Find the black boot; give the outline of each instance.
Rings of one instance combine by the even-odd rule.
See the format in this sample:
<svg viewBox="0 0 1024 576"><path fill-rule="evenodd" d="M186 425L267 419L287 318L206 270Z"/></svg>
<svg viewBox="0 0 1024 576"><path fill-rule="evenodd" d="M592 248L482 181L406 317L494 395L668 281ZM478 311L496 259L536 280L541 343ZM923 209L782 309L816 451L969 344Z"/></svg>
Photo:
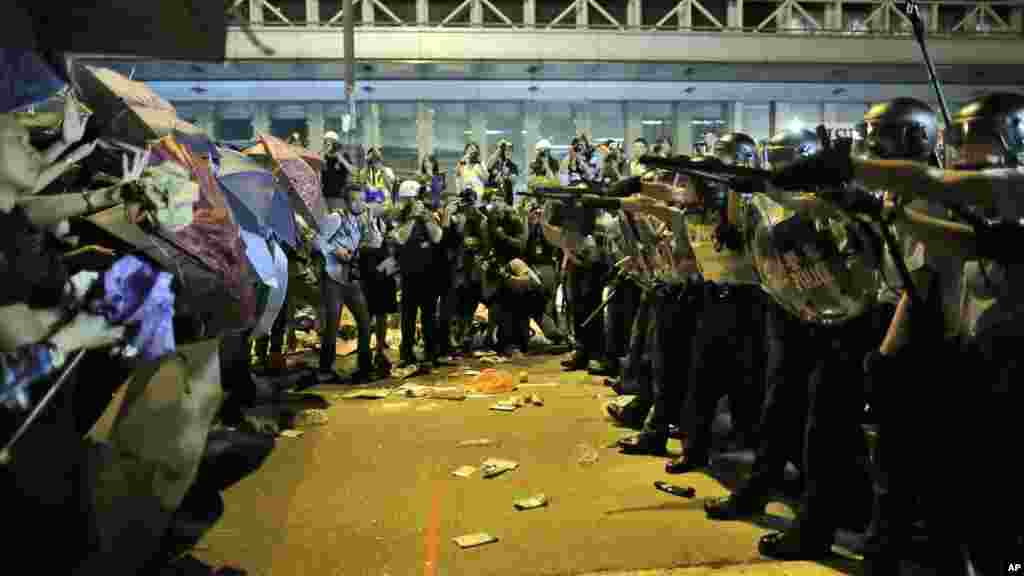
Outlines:
<svg viewBox="0 0 1024 576"><path fill-rule="evenodd" d="M767 498L751 487L744 487L725 498L710 500L705 503L705 511L709 519L726 521L747 518L762 515L767 504Z"/></svg>
<svg viewBox="0 0 1024 576"><path fill-rule="evenodd" d="M809 531L794 527L784 532L778 532L770 533L760 538L758 548L760 553L764 556L783 561L819 560L828 556L830 552L831 542L823 537L811 536Z"/></svg>

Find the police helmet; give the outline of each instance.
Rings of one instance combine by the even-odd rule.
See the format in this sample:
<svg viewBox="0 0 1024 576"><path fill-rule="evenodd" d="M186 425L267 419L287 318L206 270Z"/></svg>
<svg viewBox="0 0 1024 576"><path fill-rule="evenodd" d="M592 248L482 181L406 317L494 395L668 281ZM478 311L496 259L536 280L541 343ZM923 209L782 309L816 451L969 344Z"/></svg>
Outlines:
<svg viewBox="0 0 1024 576"><path fill-rule="evenodd" d="M750 167L759 167L759 161L756 142L749 135L738 132L734 132L722 136L714 145L713 155L725 163L742 165Z"/></svg>
<svg viewBox="0 0 1024 576"><path fill-rule="evenodd" d="M945 145L949 164L953 166L973 167L1018 166L1024 163L1024 96L1011 93L992 93L977 99L961 108L953 119L953 125L947 132Z"/></svg>
<svg viewBox="0 0 1024 576"><path fill-rule="evenodd" d="M927 160L933 156L937 142L937 118L933 109L921 101L910 98L899 98L870 107L865 116L861 136L864 140L867 153L875 158L888 159Z"/></svg>
<svg viewBox="0 0 1024 576"><path fill-rule="evenodd" d="M783 168L800 158L815 154L819 148L819 139L815 133L807 129L781 132L770 139L765 148L765 159L773 169L777 170Z"/></svg>

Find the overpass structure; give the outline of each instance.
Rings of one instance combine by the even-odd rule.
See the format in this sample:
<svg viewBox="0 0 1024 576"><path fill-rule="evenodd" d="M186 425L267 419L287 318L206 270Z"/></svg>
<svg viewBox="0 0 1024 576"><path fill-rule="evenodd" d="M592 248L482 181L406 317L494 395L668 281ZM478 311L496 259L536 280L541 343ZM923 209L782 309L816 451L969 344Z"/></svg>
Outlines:
<svg viewBox="0 0 1024 576"><path fill-rule="evenodd" d="M596 134L604 116L617 115L609 130L626 140L648 132L654 124L683 151L700 135L693 125L710 120L763 137L795 121L849 126L871 102L904 95L934 101L909 22L894 0L376 0L354 0L360 135L365 144L389 145L389 137L415 139L417 156L440 147L451 150L465 135L485 144L501 127L523 145L552 131L545 111L564 110L574 127ZM227 62L220 64L107 60L100 62L145 81L178 106L184 116L216 132L223 121L249 120L254 130L267 131L276 120L304 121L314 148L324 130L337 126L344 99L342 13L341 0L235 0L236 25L228 31ZM934 60L952 106L988 90L1017 90L1024 82L1024 0L977 2L944 0L920 3ZM453 131L439 126L454 114L465 129Z"/></svg>

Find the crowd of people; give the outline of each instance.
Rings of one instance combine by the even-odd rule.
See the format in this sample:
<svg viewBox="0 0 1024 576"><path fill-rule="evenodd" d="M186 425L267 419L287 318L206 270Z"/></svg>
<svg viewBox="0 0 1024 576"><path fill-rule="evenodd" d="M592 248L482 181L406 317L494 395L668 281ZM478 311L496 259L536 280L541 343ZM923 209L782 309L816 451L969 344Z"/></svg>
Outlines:
<svg viewBox="0 0 1024 576"><path fill-rule="evenodd" d="M771 169L768 190L744 180L725 187L643 164L671 154L671 142L634 141L629 159L614 141L595 148L580 134L560 161L542 140L527 171L531 189L577 185L597 195L616 189L619 210L568 211L565 201L528 194L515 199L508 182L519 174L503 142L486 163L471 142L457 168L457 198L445 198L430 186L437 162L428 158L421 179L400 182L395 207L379 191L380 151L374 150L356 185L347 184L355 171L328 137L327 158L339 157L340 177L325 173L325 194L343 227L320 247L329 265L346 271L330 281L348 288L324 288L327 315L320 382L334 380L332 342L339 292L353 309L360 335L359 381L376 377L369 349L369 318L395 313L394 291L401 289L402 362L430 369L471 348L474 329L483 331L475 345L528 351L532 319L551 342L571 341L575 352L562 366L607 376L608 386L632 399L607 405L608 416L638 432L618 442L624 454L666 455L669 437L683 438L684 455L665 463L668 475L707 469L713 457L712 425L722 398L727 397L732 426L725 447L755 450L753 473L731 496L705 505L709 519L732 520L757 516L787 485L782 478L787 461L799 468L800 511L792 528L760 538L761 554L778 559L820 559L828 553L838 528L866 531L865 566L869 574L898 574L901 559L930 563L944 573L996 574L1021 550L1021 531L987 518L996 512L985 500L952 498L938 475L958 471L959 494L993 494L1001 517L1016 518L1021 500L1000 463L967 459L985 445L993 459L1014 449L1013 412L1020 404L1013 382L1016 364L1011 342L1018 329L1014 261L1004 245L993 256L991 237L950 221L965 215L951 206L960 202L988 218L1018 219L1013 196L1022 179L1018 166L1024 146L1024 97L994 93L964 107L946 134L946 155L938 156L939 122L929 104L903 98L871 107L860 127L859 142L824 129L782 132L761 146L745 133L723 134L707 154L721 165ZM752 248L751 197L767 194L797 214L788 221L828 222L814 204L795 200L824 187L883 191L888 209L909 207L929 217L872 224L898 237L900 260L879 248L871 305L832 319L813 307L815 279L808 270L791 270ZM702 267L692 229L710 225L722 273ZM488 309L488 323L473 327L473 313L482 302ZM423 344L423 360L413 357L418 314ZM878 432L877 446L870 456L865 424ZM907 268L910 285L901 285L898 268ZM400 287L388 280L391 270L400 270ZM926 533L929 547L914 545ZM393 257L398 267L380 265Z"/></svg>
<svg viewBox="0 0 1024 576"><path fill-rule="evenodd" d="M665 456L670 437L683 439L683 454L664 465L668 475L707 469L714 457L713 421L727 396L732 429L725 447L755 450L753 473L730 497L706 503L707 516L720 521L754 517L783 489L787 461L800 470L800 506L793 528L761 537L758 549L769 558L814 560L827 554L840 527L868 532L864 562L869 574L898 574L900 560L927 560L945 574L1002 574L1022 549L1018 484L1000 457L1016 450L1016 346L1021 307L1013 245L1024 148L1024 96L992 93L964 107L945 131L945 159L938 156L939 122L928 104L904 98L876 105L864 116L860 149L824 129L779 133L763 146L741 132L722 134L703 158L704 172L671 169L672 142L592 143L580 133L560 159L544 139L535 145L535 158L522 174L504 140L485 161L476 142L467 144L450 187L434 156L425 156L415 177L400 177L372 147L358 167L334 133L325 134L324 153L297 165L320 168L318 187L327 208L316 215L317 195L297 193L306 211L294 212L295 238L279 227L255 237L228 216L229 163L250 161L200 135L174 132L143 148L107 136L67 92L56 130L27 129L26 116L0 115L0 265L4 271L2 421L10 431L0 478L41 520L11 537L26 547L57 530L71 543L57 572L158 573L224 512L220 492L260 467L275 441L247 425L244 410L278 393L252 374L252 345L271 371L282 371L285 341L299 304L314 305L320 334L319 365L306 385L368 382L392 375L387 334L390 317L400 319L399 364L426 373L482 346L504 353L573 348L563 368L603 375L613 390L632 399L607 405L608 416L636 432L617 443L624 454ZM898 237L895 250L870 249L870 236L825 209L823 190L863 191L864 198L884 194L885 217L871 223L883 238ZM286 269L284 303L256 302L244 258L260 269L257 247ZM358 362L353 375L335 371L342 308L355 319ZM115 213L127 219L109 237L77 223ZM127 378L111 436L94 432ZM869 258L872 282L827 264ZM186 259L165 255L190 246L211 269L199 274ZM181 403L177 416L151 393L158 386ZM878 428L878 446L870 455L862 425ZM303 150L267 139L265 148L302 156ZM836 247L824 241L839 223L848 227ZM950 497L944 472L971 498ZM718 181L713 173L742 169L747 177ZM278 172L291 175L298 161L284 156ZM711 248L698 241L700 227L713 230ZM531 192L515 195L516 180L526 177ZM928 537L925 552L914 547L921 532ZM856 295L873 290L868 306ZM145 435L130 426L148 421Z"/></svg>

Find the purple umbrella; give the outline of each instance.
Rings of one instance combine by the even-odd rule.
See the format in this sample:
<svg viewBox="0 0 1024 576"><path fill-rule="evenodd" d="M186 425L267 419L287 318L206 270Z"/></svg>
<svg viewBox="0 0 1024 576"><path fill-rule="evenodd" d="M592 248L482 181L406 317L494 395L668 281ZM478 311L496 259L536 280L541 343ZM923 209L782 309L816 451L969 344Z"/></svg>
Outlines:
<svg viewBox="0 0 1024 576"><path fill-rule="evenodd" d="M234 211L236 204L254 216L262 230L253 230L248 226L244 226L248 231L264 236L268 233L293 248L297 246L296 224L287 191L280 188L270 171L259 161L234 151L221 148L218 179L225 190Z"/></svg>

